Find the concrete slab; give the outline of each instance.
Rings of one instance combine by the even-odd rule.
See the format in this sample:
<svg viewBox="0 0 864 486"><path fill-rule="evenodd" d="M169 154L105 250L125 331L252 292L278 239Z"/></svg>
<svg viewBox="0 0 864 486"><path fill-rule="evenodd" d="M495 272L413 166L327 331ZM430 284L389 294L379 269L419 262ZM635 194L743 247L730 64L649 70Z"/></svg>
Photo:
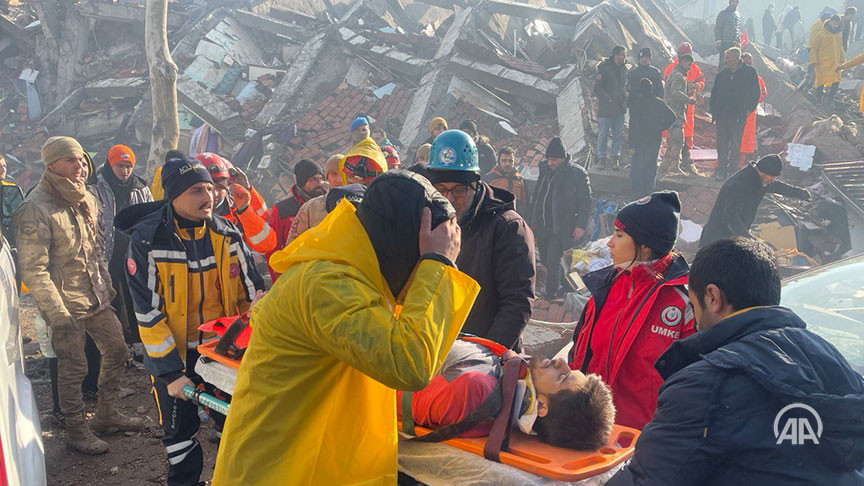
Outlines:
<svg viewBox="0 0 864 486"><path fill-rule="evenodd" d="M583 115L585 108L585 103L579 78L575 78L564 88L556 100L559 128L559 135L564 145L566 152L572 154L576 154L582 151L585 147L585 131Z"/></svg>
<svg viewBox="0 0 864 486"><path fill-rule="evenodd" d="M486 0L482 7L491 13L504 14L530 20L541 20L552 23L558 24L575 26L584 14L568 10L558 8L537 6L526 3L516 2L505 0Z"/></svg>
<svg viewBox="0 0 864 486"><path fill-rule="evenodd" d="M258 31L263 31L282 36L299 43L304 43L310 39L313 34L308 30L298 25L286 22L250 12L242 10L235 10L233 15L236 20L246 27Z"/></svg>
<svg viewBox="0 0 864 486"><path fill-rule="evenodd" d="M95 81L86 85L84 89L87 97L96 98L125 98L138 97L142 95L149 84L148 78L135 77L133 78L111 78Z"/></svg>
<svg viewBox="0 0 864 486"><path fill-rule="evenodd" d="M561 88L556 84L528 74L498 65L492 65L472 60L456 55L449 62L448 69L455 74L464 78L472 80L484 85L495 87L532 101L547 104L554 103Z"/></svg>

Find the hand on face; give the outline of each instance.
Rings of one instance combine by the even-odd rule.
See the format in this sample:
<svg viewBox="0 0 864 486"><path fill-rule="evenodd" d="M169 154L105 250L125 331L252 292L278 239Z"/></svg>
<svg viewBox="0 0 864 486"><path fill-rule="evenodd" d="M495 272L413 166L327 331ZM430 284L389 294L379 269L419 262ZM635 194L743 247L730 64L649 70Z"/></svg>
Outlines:
<svg viewBox="0 0 864 486"><path fill-rule="evenodd" d="M419 251L421 255L429 253L435 253L447 257L450 261L455 262L459 254L461 246L461 230L454 217L445 222L440 224L433 230L431 228L432 221L431 210L428 208L423 208L419 238Z"/></svg>

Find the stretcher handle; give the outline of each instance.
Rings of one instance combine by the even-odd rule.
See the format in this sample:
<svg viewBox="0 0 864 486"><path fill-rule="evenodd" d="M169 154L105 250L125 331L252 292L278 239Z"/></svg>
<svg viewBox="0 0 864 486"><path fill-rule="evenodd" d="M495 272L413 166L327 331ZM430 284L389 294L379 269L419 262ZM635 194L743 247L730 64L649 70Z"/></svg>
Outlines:
<svg viewBox="0 0 864 486"><path fill-rule="evenodd" d="M186 384L183 388L183 392L185 396L197 402L201 405L209 408L227 416L230 406L229 404L210 395L201 390Z"/></svg>

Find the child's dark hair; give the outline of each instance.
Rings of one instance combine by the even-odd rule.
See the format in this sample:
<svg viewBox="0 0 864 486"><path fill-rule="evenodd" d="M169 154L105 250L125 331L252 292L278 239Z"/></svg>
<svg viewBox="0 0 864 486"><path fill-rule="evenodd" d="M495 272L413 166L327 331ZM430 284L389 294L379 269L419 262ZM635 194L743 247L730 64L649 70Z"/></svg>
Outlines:
<svg viewBox="0 0 864 486"><path fill-rule="evenodd" d="M606 445L613 429L615 412L611 391L598 375L589 374L587 383L577 390L563 390L549 397L547 416L536 419L534 427L541 441L556 446L579 450L596 450Z"/></svg>

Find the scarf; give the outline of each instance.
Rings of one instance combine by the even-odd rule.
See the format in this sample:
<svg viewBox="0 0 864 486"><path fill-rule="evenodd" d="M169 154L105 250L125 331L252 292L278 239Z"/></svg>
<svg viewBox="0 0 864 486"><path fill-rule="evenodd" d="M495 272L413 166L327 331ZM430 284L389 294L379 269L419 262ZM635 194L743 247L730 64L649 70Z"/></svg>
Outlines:
<svg viewBox="0 0 864 486"><path fill-rule="evenodd" d="M131 195L133 191L144 187L143 181L135 175L131 175L126 181L121 181L117 178L109 164L106 163L100 170L101 174L114 195L115 201L115 211L118 212L130 206L131 204Z"/></svg>
<svg viewBox="0 0 864 486"><path fill-rule="evenodd" d="M98 224L98 209L92 199L87 198L88 192L84 181L76 181L57 175L49 170L45 170L40 183L46 190L50 194L56 199L61 200L82 216L86 224L90 229L93 236L99 235Z"/></svg>

